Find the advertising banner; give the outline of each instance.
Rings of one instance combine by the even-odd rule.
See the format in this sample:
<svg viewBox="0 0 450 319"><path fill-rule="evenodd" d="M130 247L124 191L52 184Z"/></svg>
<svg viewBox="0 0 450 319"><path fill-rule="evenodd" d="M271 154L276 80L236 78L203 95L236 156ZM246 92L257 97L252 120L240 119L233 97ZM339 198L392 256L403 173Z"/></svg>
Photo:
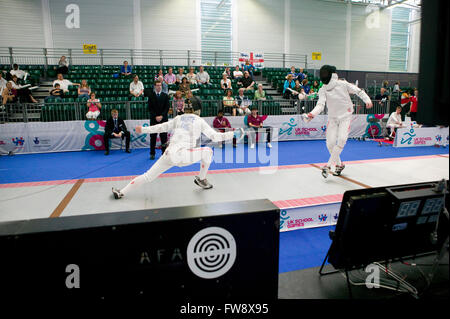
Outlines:
<svg viewBox="0 0 450 319"><path fill-rule="evenodd" d="M7 123L1 125L0 136L0 152L4 154L11 152L20 154L33 153L91 150L104 150L103 134L106 122L102 120L96 121L73 121L55 122ZM326 139L327 115L319 115L307 123L302 120L300 115L279 115L277 116L265 116L264 125L273 127L272 141L320 139ZM138 125L149 126L148 120L124 120L131 135L131 149L150 147L150 137L146 134L137 134L134 128ZM369 121L370 115L353 115L349 137L358 137L366 135L369 130L376 130ZM228 117L232 128L246 127L244 121L245 117L241 116ZM111 149L120 148L120 139L111 139ZM205 117L206 122L211 126L214 119L213 117ZM440 132L442 139L448 139L448 127L444 136L444 131ZM159 136L156 145L160 145Z"/></svg>
<svg viewBox="0 0 450 319"><path fill-rule="evenodd" d="M397 129L396 135L393 146L396 147L410 147L425 146L444 145L448 145L449 141L449 128L447 127L440 128L440 127L425 127L420 128L410 126L412 127L401 128Z"/></svg>
<svg viewBox="0 0 450 319"><path fill-rule="evenodd" d="M300 229L335 225L337 221L341 203L337 203L295 208L281 210L280 215L280 232Z"/></svg>

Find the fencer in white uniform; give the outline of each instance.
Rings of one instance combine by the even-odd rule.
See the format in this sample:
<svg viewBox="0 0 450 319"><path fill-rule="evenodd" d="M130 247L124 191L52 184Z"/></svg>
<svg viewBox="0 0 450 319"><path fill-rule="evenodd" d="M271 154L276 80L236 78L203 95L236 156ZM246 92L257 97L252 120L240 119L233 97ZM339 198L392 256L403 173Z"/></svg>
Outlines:
<svg viewBox="0 0 450 319"><path fill-rule="evenodd" d="M159 160L145 173L132 180L127 186L120 190L114 188L112 189L115 199L119 199L145 183L149 183L156 179L162 173L174 166L187 166L200 161L201 165L199 176L195 176L194 183L205 189L212 188L212 185L207 181L206 176L210 165L212 161L213 151L210 147L197 147L197 142L203 134L214 142L220 142L233 139L235 132L241 131L241 138L243 135L243 130L233 131L222 133L215 130L208 125L205 120L193 113L193 108L185 108L185 114L175 117L173 120L156 125L147 127L137 126L136 131L138 134L143 133L151 134L172 131L169 145Z"/></svg>
<svg viewBox="0 0 450 319"><path fill-rule="evenodd" d="M323 111L326 103L328 111L328 122L326 130L326 143L330 154L330 158L326 166L322 167L322 175L326 178L331 171L332 164L336 166L333 175L340 175L345 166L340 159L340 155L345 145L348 138L352 116L354 108L349 94L355 94L365 102L367 108L371 108L373 105L368 95L362 90L355 85L343 80L339 80L334 66L324 65L320 70L320 76L321 80L324 84L319 91L319 98L315 108L307 115L310 120Z"/></svg>

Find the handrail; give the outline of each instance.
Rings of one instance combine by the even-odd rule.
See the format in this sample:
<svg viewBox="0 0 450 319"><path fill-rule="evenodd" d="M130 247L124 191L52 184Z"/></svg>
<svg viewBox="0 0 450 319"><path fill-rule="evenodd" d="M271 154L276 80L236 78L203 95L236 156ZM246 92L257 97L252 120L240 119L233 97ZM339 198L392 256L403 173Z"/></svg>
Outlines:
<svg viewBox="0 0 450 319"><path fill-rule="evenodd" d="M140 49L116 49L98 48L96 54L85 54L81 48L36 48L14 47L0 47L0 64L36 64L45 65L46 70L49 65L57 65L61 56L65 55L71 65L91 64L102 65L111 65L122 64L123 60L128 60L131 65L161 65L159 66L178 64L192 66L190 65L227 66L233 66L239 64L240 52L186 50ZM264 53L264 63L266 67L284 67L294 63L299 67L307 68L307 55L303 54Z"/></svg>

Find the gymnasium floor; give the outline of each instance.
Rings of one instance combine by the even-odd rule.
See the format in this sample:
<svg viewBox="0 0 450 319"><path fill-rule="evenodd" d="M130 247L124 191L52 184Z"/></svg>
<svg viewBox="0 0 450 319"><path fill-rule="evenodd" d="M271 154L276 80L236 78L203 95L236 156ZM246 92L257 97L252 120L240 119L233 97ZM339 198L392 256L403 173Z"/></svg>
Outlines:
<svg viewBox="0 0 450 319"><path fill-rule="evenodd" d="M210 190L202 190L192 182L198 172L199 163L183 168L174 167L153 182L120 200L113 200L110 187L122 188L135 176L146 171L151 166L148 149L136 149L130 154L117 150L106 156L101 151L55 153L5 156L0 156L0 221L6 221L136 210L219 202L267 198L276 203L288 200L315 199L319 202L353 189L449 179L449 149L432 147L394 148L389 145L379 147L377 142L349 140L341 157L346 166L342 177L323 178L319 169L328 159L328 153L324 141L295 141L275 143L271 150L271 160L266 163L251 163L254 155L260 159L265 147L263 143L253 150L249 150L246 145L237 151L229 147L215 149L215 162L211 165L208 179L215 187ZM280 234L280 272L284 272L317 266L321 261L329 246L328 232L330 227L285 232ZM234 158L234 163L223 163L225 158L232 159L236 152L242 152L245 158ZM306 248L301 251L291 249L300 243ZM160 154L157 150L157 160Z"/></svg>

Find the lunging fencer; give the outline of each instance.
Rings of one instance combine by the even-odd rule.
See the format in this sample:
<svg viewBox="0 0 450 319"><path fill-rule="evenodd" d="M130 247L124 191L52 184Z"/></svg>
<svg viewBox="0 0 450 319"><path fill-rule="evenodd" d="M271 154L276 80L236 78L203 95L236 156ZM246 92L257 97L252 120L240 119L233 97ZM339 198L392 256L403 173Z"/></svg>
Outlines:
<svg viewBox="0 0 450 319"><path fill-rule="evenodd" d="M193 109L185 107L185 114L177 116L171 121L147 127L137 126L135 131L139 134L143 133L150 134L172 131L169 145L159 160L145 173L132 180L127 186L120 190L113 188L112 191L115 199L119 199L141 186L145 183L149 183L156 179L162 173L174 166L187 166L200 161L201 165L199 176L195 176L194 183L204 189L209 189L213 187L206 179L207 172L212 161L213 151L210 147L196 147L197 141L203 134L214 142L220 142L233 139L236 131L231 131L222 133L215 130L208 125L205 120L193 113ZM244 137L244 131L240 129L241 134L240 138Z"/></svg>
<svg viewBox="0 0 450 319"><path fill-rule="evenodd" d="M365 102L367 108L372 108L373 105L368 95L362 90L355 85L343 80L339 80L336 71L336 67L328 65L323 65L320 70L320 78L324 85L319 89L319 98L315 108L307 115L310 120L323 111L326 103L328 111L328 122L326 130L326 144L330 154L329 160L326 166L322 167L322 176L326 179L330 173L336 176L340 175L345 166L340 157L341 154L348 138L352 116L354 108L349 94L355 94ZM334 173L331 169L334 164L335 166Z"/></svg>

